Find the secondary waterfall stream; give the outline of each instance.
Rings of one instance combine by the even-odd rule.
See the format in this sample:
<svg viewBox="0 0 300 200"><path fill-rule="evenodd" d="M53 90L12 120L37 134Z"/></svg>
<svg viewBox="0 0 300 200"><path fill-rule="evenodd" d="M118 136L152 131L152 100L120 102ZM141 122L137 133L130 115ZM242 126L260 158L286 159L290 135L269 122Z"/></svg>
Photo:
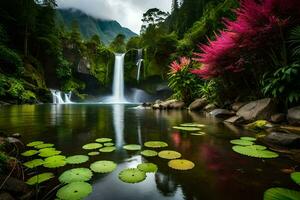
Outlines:
<svg viewBox="0 0 300 200"><path fill-rule="evenodd" d="M71 100L72 92L66 93L64 93L58 90L51 89L50 91L52 95L53 103L54 104L67 104L74 103Z"/></svg>
<svg viewBox="0 0 300 200"><path fill-rule="evenodd" d="M137 72L137 82L141 81L140 80L140 77L142 64L144 60L143 59L143 49L138 49L137 62L137 69L138 67Z"/></svg>

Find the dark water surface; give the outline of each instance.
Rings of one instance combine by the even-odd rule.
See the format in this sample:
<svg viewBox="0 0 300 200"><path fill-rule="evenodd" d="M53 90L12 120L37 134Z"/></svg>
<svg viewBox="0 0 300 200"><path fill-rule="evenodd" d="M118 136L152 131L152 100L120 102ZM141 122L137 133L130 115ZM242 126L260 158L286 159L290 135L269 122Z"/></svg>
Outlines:
<svg viewBox="0 0 300 200"><path fill-rule="evenodd" d="M0 131L11 133L20 132L23 136L24 142L39 140L55 144L57 149L62 150L64 155L68 156L76 154L88 154L81 148L84 144L92 142L98 137L109 137L113 139L118 149L112 153L102 153L98 156L90 158L90 162L77 167L89 167L90 163L99 160L113 160L118 164L118 168L112 173L103 175L95 173L91 182L93 186L93 193L86 199L93 200L151 200L170 199L179 200L183 199L200 200L254 200L263 198L263 192L270 187L278 186L297 189L296 185L290 180L289 175L282 173L281 169L288 168L296 164L282 155L276 159L259 159L251 158L234 153L231 149L230 139L251 134L234 127L229 127L220 122L201 115L188 113L187 111L159 111L134 109L133 106L117 105L76 105L38 105L8 106L0 107ZM123 144L141 144L150 140L160 140L165 141L169 144L168 148L182 153L183 158L193 161L196 165L194 169L182 172L171 170L167 165L167 161L159 158L144 159L137 152L131 153L122 149ZM123 168L134 167L145 161L156 163L160 170L155 174L148 174L146 181L136 184L128 184L121 182L118 178L118 174ZM208 125L203 129L207 134L203 136L194 136L173 131L171 127L184 122L196 122ZM57 175L73 166L67 166L56 171ZM58 180L53 180L51 184L56 185Z"/></svg>

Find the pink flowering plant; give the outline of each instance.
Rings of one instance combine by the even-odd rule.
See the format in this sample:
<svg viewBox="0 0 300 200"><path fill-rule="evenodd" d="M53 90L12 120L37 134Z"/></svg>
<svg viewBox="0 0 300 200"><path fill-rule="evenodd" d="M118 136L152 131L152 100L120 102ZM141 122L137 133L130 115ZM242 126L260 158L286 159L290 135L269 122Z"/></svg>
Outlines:
<svg viewBox="0 0 300 200"><path fill-rule="evenodd" d="M199 95L199 88L202 82L197 76L198 75L193 74L192 71L193 70L199 66L195 64L195 63L191 61L191 59L185 57L181 57L178 62L177 60L173 61L170 65L170 71L168 75L169 86L173 91L173 97L177 99L178 100L182 100L187 103L189 103L195 98Z"/></svg>

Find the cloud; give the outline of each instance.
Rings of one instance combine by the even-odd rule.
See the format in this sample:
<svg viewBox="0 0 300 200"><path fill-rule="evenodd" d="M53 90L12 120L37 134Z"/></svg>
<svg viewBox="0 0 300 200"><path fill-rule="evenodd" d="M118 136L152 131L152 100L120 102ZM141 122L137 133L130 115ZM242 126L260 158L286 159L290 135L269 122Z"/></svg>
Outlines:
<svg viewBox="0 0 300 200"><path fill-rule="evenodd" d="M170 12L171 8L171 4L172 0L57 0L58 8L73 8L78 9L94 17L104 19L111 19L116 20L123 26L128 28L137 33L139 33L142 23L141 21L143 13L147 11L148 9L156 7L164 11Z"/></svg>

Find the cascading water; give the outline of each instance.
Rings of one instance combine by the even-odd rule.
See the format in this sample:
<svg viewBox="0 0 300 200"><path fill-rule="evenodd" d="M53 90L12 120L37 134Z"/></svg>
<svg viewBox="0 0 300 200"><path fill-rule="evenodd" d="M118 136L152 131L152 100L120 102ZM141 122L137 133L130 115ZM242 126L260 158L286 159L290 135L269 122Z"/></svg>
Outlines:
<svg viewBox="0 0 300 200"><path fill-rule="evenodd" d="M67 94L63 93L60 91L51 89L50 91L51 91L52 96L53 100L53 104L68 104L72 103L71 99L72 93L70 92ZM64 94L64 99L62 98L62 94Z"/></svg>
<svg viewBox="0 0 300 200"><path fill-rule="evenodd" d="M72 92L68 92L70 93L65 93L65 103L66 103L68 104L73 102L71 100Z"/></svg>
<svg viewBox="0 0 300 200"><path fill-rule="evenodd" d="M141 69L143 61L143 49L138 49L137 62L137 69L138 67L137 72L137 82L141 81L140 80Z"/></svg>

